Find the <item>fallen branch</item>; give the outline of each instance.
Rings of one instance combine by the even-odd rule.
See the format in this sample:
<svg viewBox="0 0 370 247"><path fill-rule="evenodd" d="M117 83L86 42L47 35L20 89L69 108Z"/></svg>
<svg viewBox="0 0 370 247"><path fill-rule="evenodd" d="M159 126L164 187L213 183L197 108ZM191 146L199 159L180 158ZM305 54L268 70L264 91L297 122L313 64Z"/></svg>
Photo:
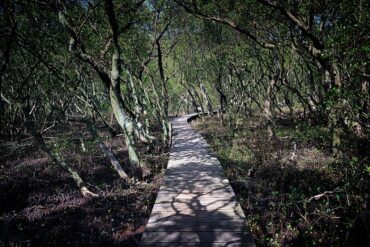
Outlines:
<svg viewBox="0 0 370 247"><path fill-rule="evenodd" d="M345 191L341 190L336 190L332 191L326 191L320 194L318 194L314 196L313 196L306 201L311 202L313 200L318 200L325 196L325 195L337 193L342 193Z"/></svg>

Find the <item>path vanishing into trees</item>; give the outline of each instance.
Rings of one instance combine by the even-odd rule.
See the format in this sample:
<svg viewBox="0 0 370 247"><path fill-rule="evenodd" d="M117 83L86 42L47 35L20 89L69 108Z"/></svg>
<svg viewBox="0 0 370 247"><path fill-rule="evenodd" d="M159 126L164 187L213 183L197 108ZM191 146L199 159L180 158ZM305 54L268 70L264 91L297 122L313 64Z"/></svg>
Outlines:
<svg viewBox="0 0 370 247"><path fill-rule="evenodd" d="M255 246L254 240L249 231L244 214L227 179L219 162L210 149L204 138L191 127L188 121L194 114L176 118L172 121L174 134L170 157L164 180L159 192L149 220L141 241L141 246Z"/></svg>

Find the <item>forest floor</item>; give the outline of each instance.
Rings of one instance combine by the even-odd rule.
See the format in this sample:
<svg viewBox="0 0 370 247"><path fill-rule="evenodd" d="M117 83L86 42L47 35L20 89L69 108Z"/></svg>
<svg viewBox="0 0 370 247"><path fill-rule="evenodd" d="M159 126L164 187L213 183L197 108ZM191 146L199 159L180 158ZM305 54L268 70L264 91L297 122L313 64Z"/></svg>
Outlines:
<svg viewBox="0 0 370 247"><path fill-rule="evenodd" d="M52 163L44 152L40 151L30 137L25 136L14 139L0 138L0 158L2 162L0 166L0 246L98 246L107 245L136 246L143 232L148 219L163 175L162 171L166 167L168 159L168 150L158 149L149 150L144 146L138 147L142 158L155 172L152 178L147 183L127 184L120 179L100 150L93 142L88 134L84 137L85 153L79 141L79 136L87 131L84 125L75 124L57 126L43 135L49 145L58 149L68 164L77 170L92 191L99 194L99 198L86 198L82 197L76 185L66 172ZM123 166L128 163L127 152L121 135L110 139L106 130L102 134L106 143L116 155Z"/></svg>
<svg viewBox="0 0 370 247"><path fill-rule="evenodd" d="M349 148L342 159L333 158L330 152L329 131L323 126L313 125L306 121L293 119L287 115L281 114L275 123L277 139L270 141L265 130L262 117L239 119L237 126L227 126L227 119L223 120L226 124L222 125L217 117L205 117L201 120L193 121L193 126L203 135L214 151L225 171L246 215L253 234L258 246L366 246L370 240L370 212L369 208L370 176L370 167L367 153L361 153L353 147Z"/></svg>

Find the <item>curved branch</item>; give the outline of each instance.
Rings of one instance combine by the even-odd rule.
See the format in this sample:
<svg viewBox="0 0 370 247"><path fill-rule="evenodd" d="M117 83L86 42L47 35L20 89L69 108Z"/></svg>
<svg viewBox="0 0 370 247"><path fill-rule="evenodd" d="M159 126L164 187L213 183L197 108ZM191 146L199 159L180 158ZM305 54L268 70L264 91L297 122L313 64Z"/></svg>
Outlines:
<svg viewBox="0 0 370 247"><path fill-rule="evenodd" d="M299 28L305 36L309 38L313 43L315 48L319 50L325 49L324 48L324 44L310 31L309 27L304 24L299 18L294 15L287 9L282 6L277 4L276 1L264 0L259 0L257 1L264 5L272 8L279 11L282 15L286 17L290 22Z"/></svg>
<svg viewBox="0 0 370 247"><path fill-rule="evenodd" d="M225 18L213 16L208 15L200 11L196 6L192 8L187 5L181 1L179 0L174 0L178 5L182 6L185 10L187 12L197 17L202 19L209 20L228 26L241 33L262 47L267 49L271 49L275 48L275 45L270 43L265 43L259 40L259 38L250 32L233 21L229 20Z"/></svg>

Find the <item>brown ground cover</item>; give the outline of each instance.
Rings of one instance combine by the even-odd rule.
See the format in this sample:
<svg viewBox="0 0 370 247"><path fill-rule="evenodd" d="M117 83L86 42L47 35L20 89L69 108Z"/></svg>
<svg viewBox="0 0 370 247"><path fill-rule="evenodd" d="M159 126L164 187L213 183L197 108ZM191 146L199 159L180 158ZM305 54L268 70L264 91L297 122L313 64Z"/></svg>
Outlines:
<svg viewBox="0 0 370 247"><path fill-rule="evenodd" d="M367 148L360 145L347 145L349 150L344 150L344 156L340 159L332 157L330 150L329 134L326 128L316 124L310 124L306 121L294 120L283 114L276 120L276 139L269 141L261 117L240 119L237 126L222 126L218 118L214 117L205 117L204 121L198 120L192 124L206 138L222 164L229 178L247 216L250 227L258 245L263 246L366 246L370 240L370 213L369 209L370 171ZM346 140L351 144L355 140Z"/></svg>
<svg viewBox="0 0 370 247"><path fill-rule="evenodd" d="M121 180L97 146L92 141L84 125L75 124L71 125L61 124L43 135L49 145L58 149L67 162L76 169L92 191L99 194L98 198L83 198L73 181L66 172L53 164L48 158L46 154L39 150L30 137L26 136L11 139L2 137L0 141L0 246L98 246L107 245L136 246L143 231L151 210L162 176L162 171L167 164L168 155L167 150L160 148L154 148L148 149L145 145L139 146L139 151L143 160L152 168L154 174L146 183L134 183L128 184ZM106 130L102 134L106 143L116 155L123 166L128 163L126 150L121 136L110 138ZM84 133L85 152L83 152L78 136Z"/></svg>

